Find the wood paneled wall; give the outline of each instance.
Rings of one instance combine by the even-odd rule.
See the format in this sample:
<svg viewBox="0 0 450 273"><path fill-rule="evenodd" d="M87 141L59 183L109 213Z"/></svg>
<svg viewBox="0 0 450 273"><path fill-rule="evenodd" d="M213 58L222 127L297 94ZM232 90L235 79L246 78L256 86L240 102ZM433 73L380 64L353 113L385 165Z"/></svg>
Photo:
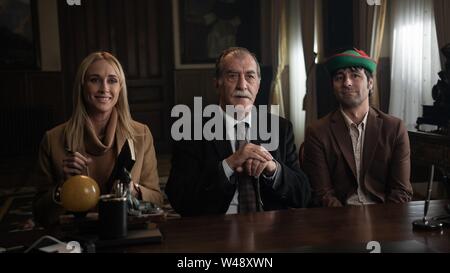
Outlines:
<svg viewBox="0 0 450 273"><path fill-rule="evenodd" d="M191 108L193 105L194 97L202 97L202 102L203 106L210 104L217 104L218 100L218 94L215 88L214 83L214 77L215 69L195 69L191 70L175 70L175 104L183 104L187 105Z"/></svg>
<svg viewBox="0 0 450 273"><path fill-rule="evenodd" d="M15 156L35 155L44 132L64 120L64 108L62 107L64 99L64 95L62 84L61 73L57 72L21 71L2 71L0 74L0 110L1 114L0 123L0 129L3 135L0 147L0 156L17 157Z"/></svg>
<svg viewBox="0 0 450 273"><path fill-rule="evenodd" d="M131 111L134 119L148 125L155 139L155 146L158 151L163 152L168 150L170 133L169 119L171 106L173 102L173 75L171 6L170 1L154 0L97 0L95 1L83 1L81 6L69 6L63 1L59 1L59 12L62 64L66 90L68 94L66 102L69 115L72 107L72 86L76 71L82 59L92 52L102 50L109 51L117 57L125 70Z"/></svg>
<svg viewBox="0 0 450 273"><path fill-rule="evenodd" d="M175 70L175 104L183 104L193 108L194 97L202 97L202 103L203 107L210 104L217 104L219 100L218 92L215 87L214 83L215 71L214 69L191 69L187 70ZM273 71L271 66L261 66L261 73L262 77L258 94L255 101L255 105L265 105L269 103L269 97Z"/></svg>
<svg viewBox="0 0 450 273"><path fill-rule="evenodd" d="M2 134L0 145L0 188L5 187L18 187L26 184L29 176L35 165L39 145L45 131L64 121L64 93L62 83L62 76L60 72L22 71L0 71L0 130Z"/></svg>
<svg viewBox="0 0 450 273"><path fill-rule="evenodd" d="M376 76L378 81L378 89L380 101L380 108L383 112L388 113L389 109L390 95L390 90L391 78L390 80L391 72L391 62L389 57L381 57L378 62L377 72Z"/></svg>

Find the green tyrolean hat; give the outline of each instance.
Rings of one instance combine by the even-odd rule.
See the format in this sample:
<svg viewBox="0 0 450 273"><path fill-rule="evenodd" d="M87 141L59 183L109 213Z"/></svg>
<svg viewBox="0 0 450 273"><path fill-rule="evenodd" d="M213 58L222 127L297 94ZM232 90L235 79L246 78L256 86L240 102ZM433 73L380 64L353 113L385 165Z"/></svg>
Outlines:
<svg viewBox="0 0 450 273"><path fill-rule="evenodd" d="M342 68L353 67L362 67L366 69L373 74L376 70L376 62L367 55L364 51L355 48L352 50L348 50L341 53L336 54L332 56L326 61L325 65L330 74L337 70Z"/></svg>

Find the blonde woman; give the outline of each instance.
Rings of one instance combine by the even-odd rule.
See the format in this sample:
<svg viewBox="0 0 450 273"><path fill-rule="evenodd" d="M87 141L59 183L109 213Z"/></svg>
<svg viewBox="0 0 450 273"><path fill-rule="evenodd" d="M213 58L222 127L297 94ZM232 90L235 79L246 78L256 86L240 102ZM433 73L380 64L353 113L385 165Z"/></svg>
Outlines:
<svg viewBox="0 0 450 273"><path fill-rule="evenodd" d="M114 56L106 52L95 52L86 57L81 63L76 76L73 92L73 112L71 118L66 122L46 132L40 146L36 173L33 177L34 182L38 185L39 191L35 199L33 206L35 220L44 225L49 225L57 222L64 210L58 203L58 192L63 182L71 176L82 174L92 177L99 185L102 194L111 192L111 176L118 154L123 146L127 141L133 143L136 161L131 172L132 182L131 191L133 195L140 199L161 205L163 198L160 190L153 138L147 126L132 120L128 103L125 77L121 64Z"/></svg>

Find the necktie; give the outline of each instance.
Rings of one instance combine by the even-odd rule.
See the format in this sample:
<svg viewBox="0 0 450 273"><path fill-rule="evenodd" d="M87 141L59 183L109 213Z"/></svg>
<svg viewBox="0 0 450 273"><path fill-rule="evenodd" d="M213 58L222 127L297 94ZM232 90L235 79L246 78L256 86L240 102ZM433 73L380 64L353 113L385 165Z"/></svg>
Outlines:
<svg viewBox="0 0 450 273"><path fill-rule="evenodd" d="M255 179L244 173L240 173L242 174L237 174L238 196L238 210L241 214L241 212L257 212L257 201L255 187ZM245 145L247 141L245 137L247 129L248 124L246 123L244 124L236 124L236 150Z"/></svg>

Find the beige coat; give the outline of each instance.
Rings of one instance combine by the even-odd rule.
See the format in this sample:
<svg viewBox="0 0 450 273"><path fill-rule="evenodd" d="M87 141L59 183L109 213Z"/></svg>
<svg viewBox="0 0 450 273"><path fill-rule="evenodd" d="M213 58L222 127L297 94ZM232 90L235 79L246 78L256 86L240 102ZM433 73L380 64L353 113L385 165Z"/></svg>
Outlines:
<svg viewBox="0 0 450 273"><path fill-rule="evenodd" d="M32 177L32 181L38 188L38 193L33 205L35 220L43 224L50 224L56 222L60 214L64 212L63 208L53 201L53 190L63 182L63 159L66 155L66 139L64 133L66 122L46 132L40 145L38 161L35 173ZM153 144L153 138L148 127L146 125L133 121L132 125L137 133L135 137L134 146L136 160L131 172L132 179L133 183L138 184L142 195L142 200L147 201L161 205L163 200L159 185L159 181L155 151ZM116 139L114 151L117 157L119 152L127 139L116 132ZM136 194L133 190L136 187L132 187L132 192Z"/></svg>

